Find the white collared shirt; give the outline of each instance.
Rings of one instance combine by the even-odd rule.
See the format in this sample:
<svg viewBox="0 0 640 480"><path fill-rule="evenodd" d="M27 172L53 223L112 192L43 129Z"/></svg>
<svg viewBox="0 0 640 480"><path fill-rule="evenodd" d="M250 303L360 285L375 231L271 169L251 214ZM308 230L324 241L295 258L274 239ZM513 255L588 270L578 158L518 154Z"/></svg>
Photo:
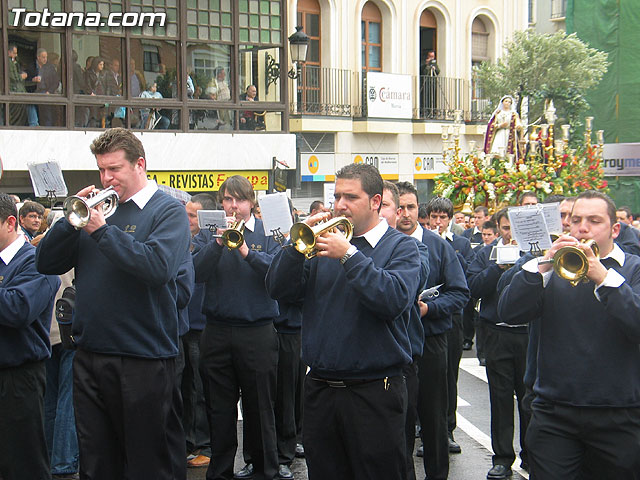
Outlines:
<svg viewBox="0 0 640 480"><path fill-rule="evenodd" d="M385 219L381 219L377 225L359 237L355 238L363 238L374 248L387 231L389 226Z"/></svg>
<svg viewBox="0 0 640 480"><path fill-rule="evenodd" d="M158 189L157 183L153 180L147 180L146 185L140 190L128 199L125 203L129 201L133 201L141 210L145 207L148 202Z"/></svg>
<svg viewBox="0 0 640 480"><path fill-rule="evenodd" d="M23 235L20 234L13 242L0 252L0 259L7 265L8 265L20 249L26 242L26 240Z"/></svg>
<svg viewBox="0 0 640 480"><path fill-rule="evenodd" d="M245 223L245 228L252 232L256 231L255 230L255 226L256 220L254 215L252 214L251 213L249 220L248 219Z"/></svg>
<svg viewBox="0 0 640 480"><path fill-rule="evenodd" d="M421 243L423 239L424 229L420 224L418 224L415 230L409 235L417 239L418 239Z"/></svg>

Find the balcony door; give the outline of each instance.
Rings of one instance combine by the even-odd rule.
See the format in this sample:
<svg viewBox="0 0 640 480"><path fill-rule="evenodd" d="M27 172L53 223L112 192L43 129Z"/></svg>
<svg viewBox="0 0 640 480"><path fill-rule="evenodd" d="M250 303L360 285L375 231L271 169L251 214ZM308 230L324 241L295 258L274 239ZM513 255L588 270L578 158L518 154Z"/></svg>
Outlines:
<svg viewBox="0 0 640 480"><path fill-rule="evenodd" d="M297 91L298 103L302 112L307 113L322 113L322 98L321 91L322 87L321 50L321 11L317 0L299 0L297 8L297 24L303 27L303 31L309 36L309 44L306 61L302 67L301 73L302 77L298 84Z"/></svg>

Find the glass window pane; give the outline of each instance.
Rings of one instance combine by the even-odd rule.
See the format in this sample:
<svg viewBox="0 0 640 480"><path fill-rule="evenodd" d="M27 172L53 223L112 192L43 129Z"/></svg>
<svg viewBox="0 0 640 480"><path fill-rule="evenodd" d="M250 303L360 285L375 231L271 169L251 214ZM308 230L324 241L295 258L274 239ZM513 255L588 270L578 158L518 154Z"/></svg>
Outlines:
<svg viewBox="0 0 640 480"><path fill-rule="evenodd" d="M309 42L309 46L307 54L307 62L320 62L320 44L319 40L312 40Z"/></svg>
<svg viewBox="0 0 640 480"><path fill-rule="evenodd" d="M369 52L369 67L372 68L381 68L381 52L380 47L372 46L368 46Z"/></svg>
<svg viewBox="0 0 640 480"><path fill-rule="evenodd" d="M175 130L179 128L180 124L180 110L176 109L165 109L159 104L153 104L146 108L138 109L140 108L131 109L131 128L143 130ZM153 97L149 97L150 103L153 103Z"/></svg>
<svg viewBox="0 0 640 480"><path fill-rule="evenodd" d="M130 85L130 93L132 97L138 97L151 88L155 82L157 86L157 92L162 96L157 98L178 98L179 92L177 81L177 42L155 40L151 43L141 39L130 39L131 57L127 74Z"/></svg>
<svg viewBox="0 0 640 480"><path fill-rule="evenodd" d="M210 131L214 130L219 131L231 131L235 129L236 121L235 123L236 112L228 109L218 109L214 110L210 109L206 110L200 109L191 109L189 116L189 128L192 130L197 130Z"/></svg>
<svg viewBox="0 0 640 480"><path fill-rule="evenodd" d="M307 13L306 16L306 30L307 35L314 37L320 36L319 21L319 14L311 14Z"/></svg>
<svg viewBox="0 0 640 480"><path fill-rule="evenodd" d="M241 91L239 98L243 102L246 98L246 89L251 85L255 86L256 90L256 94L255 101L261 101L278 102L281 100L280 93L280 69L282 68L280 64L280 48L258 48L254 47L239 51L239 87Z"/></svg>
<svg viewBox="0 0 640 480"><path fill-rule="evenodd" d="M378 44L381 43L380 36L380 23L374 22L369 22L368 26L369 28L369 43L374 43Z"/></svg>
<svg viewBox="0 0 640 480"><path fill-rule="evenodd" d="M231 62L231 48L229 45L217 44L199 44L191 43L187 45L187 69L194 85L193 99L199 99L225 101L231 101L233 97L229 80L230 76Z"/></svg>

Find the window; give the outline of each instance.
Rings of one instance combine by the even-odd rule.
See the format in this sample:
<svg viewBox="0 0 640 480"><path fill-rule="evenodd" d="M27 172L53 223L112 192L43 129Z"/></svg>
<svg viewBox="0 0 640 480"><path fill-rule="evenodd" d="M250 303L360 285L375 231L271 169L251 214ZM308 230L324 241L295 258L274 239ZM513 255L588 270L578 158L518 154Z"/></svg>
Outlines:
<svg viewBox="0 0 640 480"><path fill-rule="evenodd" d="M472 26L472 61L476 62L489 60L489 33L483 21L478 17L474 19Z"/></svg>
<svg viewBox="0 0 640 480"><path fill-rule="evenodd" d="M362 12L362 20L361 24L362 30L362 67L363 71L382 71L382 17L379 9L373 2L369 1L364 6Z"/></svg>

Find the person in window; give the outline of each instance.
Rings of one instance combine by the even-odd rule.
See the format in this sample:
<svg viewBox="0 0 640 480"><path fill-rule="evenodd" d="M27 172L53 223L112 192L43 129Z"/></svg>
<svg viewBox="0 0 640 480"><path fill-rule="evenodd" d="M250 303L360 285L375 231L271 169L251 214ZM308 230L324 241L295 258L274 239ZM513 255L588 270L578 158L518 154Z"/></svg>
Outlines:
<svg viewBox="0 0 640 480"><path fill-rule="evenodd" d="M56 70L52 65L48 63L48 54L47 50L43 48L38 48L37 53L36 61L27 71L27 81L26 88L28 92L47 94L55 93L59 83L59 79ZM38 109L38 113L34 115L35 105L33 111L29 111L29 126L37 126L40 124L44 126L52 126L54 122L52 106L41 105Z"/></svg>
<svg viewBox="0 0 640 480"><path fill-rule="evenodd" d="M240 124L239 128L242 130L264 130L264 116L262 112L256 112L252 110L244 110L240 116ZM239 96L241 101L251 101L258 102L256 85L249 85L247 88L245 93Z"/></svg>
<svg viewBox="0 0 640 480"><path fill-rule="evenodd" d="M8 48L9 66L9 80L10 92L22 93L26 93L25 82L27 75L23 70L17 59L18 50L16 45L10 44ZM17 125L21 126L26 124L27 118L27 112L25 105L17 104L11 104L9 117L11 125Z"/></svg>
<svg viewBox="0 0 640 480"><path fill-rule="evenodd" d="M158 129L166 129L170 126L170 121L166 116L162 115L154 109L154 115L150 118L151 109L141 109L141 128ZM157 83L154 82L149 88L140 94L141 99L142 98L162 99L163 95L157 91Z"/></svg>
<svg viewBox="0 0 640 480"><path fill-rule="evenodd" d="M215 77L209 82L205 91L205 98L220 101L229 101L231 98L230 88L226 80L226 70L222 67L217 67L215 71ZM231 129L232 125L230 112L227 110L218 110L218 129Z"/></svg>
<svg viewBox="0 0 640 480"><path fill-rule="evenodd" d="M425 63L422 68L423 84L423 88L425 115L426 118L434 118L437 105L437 77L440 73L440 70L437 64L434 50L428 51Z"/></svg>
<svg viewBox="0 0 640 480"><path fill-rule="evenodd" d="M97 56L92 59L90 67L85 72L85 93L93 96L106 94L104 67L105 63L103 58ZM104 127L104 109L101 107L95 106L90 108L90 116L89 127Z"/></svg>

